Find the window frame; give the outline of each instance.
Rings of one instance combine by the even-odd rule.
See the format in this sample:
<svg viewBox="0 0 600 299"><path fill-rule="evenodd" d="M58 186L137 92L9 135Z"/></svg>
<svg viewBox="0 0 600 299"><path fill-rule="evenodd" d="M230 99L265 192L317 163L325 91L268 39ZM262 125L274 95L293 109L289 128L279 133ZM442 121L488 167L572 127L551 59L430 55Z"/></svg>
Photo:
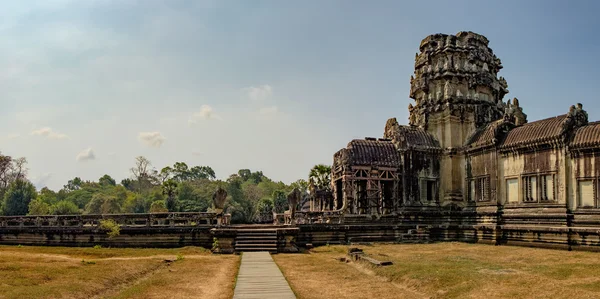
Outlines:
<svg viewBox="0 0 600 299"><path fill-rule="evenodd" d="M591 209L599 209L598 189L600 186L600 179L597 177L579 177L581 178L577 178L576 184L575 189L576 187L575 201L576 199L576 209L584 209L582 210ZM582 181L592 181L593 192L594 200L593 198L594 203L593 207L585 207L581 206L582 204L580 196L580 182Z"/></svg>
<svg viewBox="0 0 600 299"><path fill-rule="evenodd" d="M520 203L528 204L545 203L552 203L557 202L557 175L555 171L547 172L532 173L520 174L519 186L520 193L519 200ZM552 189L553 199L547 199L548 190L547 186L547 182L546 177L551 175L553 184ZM535 186L532 185L531 179L535 177ZM532 200L525 200L528 198L535 198ZM532 193L534 187L535 187L535 194ZM545 198L543 197L544 193L547 194ZM528 197L531 193L532 197Z"/></svg>
<svg viewBox="0 0 600 299"><path fill-rule="evenodd" d="M521 191L522 191L521 187L522 185L520 177L518 175L516 176L509 176L504 178L504 204L518 204L521 202L520 197ZM517 184L516 188L517 196L516 201L511 202L509 199L510 199L509 194L509 185L508 181L510 181L511 180L515 180Z"/></svg>
<svg viewBox="0 0 600 299"><path fill-rule="evenodd" d="M423 203L435 203L439 202L438 196L439 190L439 183L437 178L422 177L421 179L420 177L420 201ZM427 200L429 196L429 183L433 183L433 192L431 195L431 201ZM425 194L421 193L425 192Z"/></svg>
<svg viewBox="0 0 600 299"><path fill-rule="evenodd" d="M468 191L469 201L476 202L488 202L492 201L491 195L490 174L476 176L468 178ZM475 195L475 198L472 196Z"/></svg>

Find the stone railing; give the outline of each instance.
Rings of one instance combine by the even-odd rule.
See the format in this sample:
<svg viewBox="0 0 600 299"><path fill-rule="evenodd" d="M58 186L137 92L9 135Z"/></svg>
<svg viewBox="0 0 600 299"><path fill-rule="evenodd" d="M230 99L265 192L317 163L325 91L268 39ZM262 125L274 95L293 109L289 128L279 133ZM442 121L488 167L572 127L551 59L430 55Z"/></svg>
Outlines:
<svg viewBox="0 0 600 299"><path fill-rule="evenodd" d="M294 216L294 224L342 224L344 221L344 215L337 211L315 211L303 212L297 211ZM274 223L276 225L283 224L288 225L292 224L291 218L289 213L273 213Z"/></svg>
<svg viewBox="0 0 600 299"><path fill-rule="evenodd" d="M63 215L18 216L0 216L0 229L5 228L54 228L58 227L75 228L94 228L99 226L102 220L112 219L123 228L132 227L182 227L205 226L213 226L217 225L217 218L222 217L221 225L229 225L231 216L230 214L218 215L215 213L151 213L147 214L127 214Z"/></svg>

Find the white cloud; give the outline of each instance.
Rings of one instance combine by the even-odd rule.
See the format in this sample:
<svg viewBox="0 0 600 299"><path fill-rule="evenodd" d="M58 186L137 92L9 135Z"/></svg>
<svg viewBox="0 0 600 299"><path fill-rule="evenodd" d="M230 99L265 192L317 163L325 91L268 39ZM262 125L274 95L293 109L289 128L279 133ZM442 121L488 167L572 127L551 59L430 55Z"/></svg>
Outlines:
<svg viewBox="0 0 600 299"><path fill-rule="evenodd" d="M193 154L191 155L196 156L200 156L204 153L197 151L195 151L191 153Z"/></svg>
<svg viewBox="0 0 600 299"><path fill-rule="evenodd" d="M278 107L276 106L271 106L269 107L264 107L259 110L259 113L262 115L273 115L278 113Z"/></svg>
<svg viewBox="0 0 600 299"><path fill-rule="evenodd" d="M242 89L245 91L247 96L251 99L255 101L262 101L272 96L273 92L272 86L268 85L263 85L261 86L255 87L253 86Z"/></svg>
<svg viewBox="0 0 600 299"><path fill-rule="evenodd" d="M60 133L57 132L48 127L44 127L37 130L32 131L30 135L46 137L48 139L67 139L68 137L67 135Z"/></svg>
<svg viewBox="0 0 600 299"><path fill-rule="evenodd" d="M81 162L91 160L95 160L95 155L92 148L88 148L80 152L76 157L76 161Z"/></svg>
<svg viewBox="0 0 600 299"><path fill-rule="evenodd" d="M199 112L195 112L190 118L188 122L190 123L188 124L194 124L198 122L199 120L220 119L220 116L216 114L211 106L207 105L202 105L200 110Z"/></svg>
<svg viewBox="0 0 600 299"><path fill-rule="evenodd" d="M138 136L138 139L145 144L150 147L157 147L155 148L161 147L165 140L165 137L159 132L140 132Z"/></svg>
<svg viewBox="0 0 600 299"><path fill-rule="evenodd" d="M16 139L20 137L20 134L9 134L7 137L7 138L13 140L11 139Z"/></svg>

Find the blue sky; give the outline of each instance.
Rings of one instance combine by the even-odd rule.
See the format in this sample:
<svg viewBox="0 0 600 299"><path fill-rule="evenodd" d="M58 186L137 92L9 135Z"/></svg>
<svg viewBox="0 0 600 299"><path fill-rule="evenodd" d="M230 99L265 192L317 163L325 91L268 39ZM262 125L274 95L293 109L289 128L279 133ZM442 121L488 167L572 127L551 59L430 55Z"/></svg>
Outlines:
<svg viewBox="0 0 600 299"><path fill-rule="evenodd" d="M137 155L147 156L158 169L177 161L213 167L220 179L242 168L260 170L273 179L289 182L306 177L311 165L332 162L332 154L354 138L381 137L386 120L396 116L401 123L407 123L409 80L420 41L429 34L473 31L488 36L490 46L505 65L500 74L507 79L510 92L505 99L518 97L530 121L565 113L571 104L583 103L592 120L600 120L600 107L597 90L600 76L600 21L595 15L600 9L596 1L315 1L170 1L48 0L40 1L0 1L0 152L29 159L30 177L40 187L46 185L56 190L76 175L92 181L107 173L119 180L127 177Z"/></svg>

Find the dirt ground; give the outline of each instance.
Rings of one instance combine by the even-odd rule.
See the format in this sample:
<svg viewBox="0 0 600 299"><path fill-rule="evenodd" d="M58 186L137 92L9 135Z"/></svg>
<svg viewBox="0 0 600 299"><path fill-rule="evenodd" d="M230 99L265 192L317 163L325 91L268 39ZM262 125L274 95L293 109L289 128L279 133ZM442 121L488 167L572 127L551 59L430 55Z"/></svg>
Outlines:
<svg viewBox="0 0 600 299"><path fill-rule="evenodd" d="M299 298L506 298L600 298L600 253L578 252L505 246L496 246L458 243L437 243L439 244L354 246L358 247L375 259L392 261L394 266L376 267L362 263L344 263L335 259L346 256L348 246L326 246L313 249L304 254L290 255L275 255L274 258Z"/></svg>
<svg viewBox="0 0 600 299"><path fill-rule="evenodd" d="M126 249L43 247L0 246L0 298L191 298L232 298L235 279L240 260L238 255L212 255L204 249L191 247L176 249Z"/></svg>

